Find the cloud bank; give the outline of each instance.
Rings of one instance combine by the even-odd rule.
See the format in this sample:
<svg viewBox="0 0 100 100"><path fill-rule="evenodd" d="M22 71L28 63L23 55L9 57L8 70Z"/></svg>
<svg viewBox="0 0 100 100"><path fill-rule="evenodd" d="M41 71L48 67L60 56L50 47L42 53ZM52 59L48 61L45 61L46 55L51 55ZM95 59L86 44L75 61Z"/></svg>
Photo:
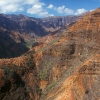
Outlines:
<svg viewBox="0 0 100 100"><path fill-rule="evenodd" d="M28 7L26 11L26 13L33 14L40 16L53 16L53 14L49 14L49 12L44 8L45 4L44 3L39 1L40 0L0 0L0 13L6 13L4 14L9 13L20 12L25 11L26 5Z"/></svg>
<svg viewBox="0 0 100 100"><path fill-rule="evenodd" d="M60 14L71 15L79 15L84 13L88 11L87 10L83 8L79 9L78 9L75 11L69 8L66 8L63 4L63 6L56 7L52 4L51 4L46 8L51 9L52 9L56 11Z"/></svg>
<svg viewBox="0 0 100 100"><path fill-rule="evenodd" d="M59 14L62 15L79 15L83 13L87 12L87 10L83 8L79 9L78 8L75 12L73 9L68 8L64 5L57 7L52 4L48 5L47 5L43 2L42 2L39 0L0 0L0 13L6 13L4 14L13 13L20 12L20 13L24 12L28 14L30 14L42 17L50 16L54 16L54 14L49 12L54 12L54 11Z"/></svg>

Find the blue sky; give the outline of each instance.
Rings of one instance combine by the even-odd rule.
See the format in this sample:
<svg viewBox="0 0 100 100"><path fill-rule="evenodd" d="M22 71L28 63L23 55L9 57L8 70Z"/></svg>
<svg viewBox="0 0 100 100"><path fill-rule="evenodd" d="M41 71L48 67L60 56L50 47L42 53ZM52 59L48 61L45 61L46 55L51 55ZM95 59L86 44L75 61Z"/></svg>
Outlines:
<svg viewBox="0 0 100 100"><path fill-rule="evenodd" d="M59 16L74 15L80 15L80 14L94 10L97 8L99 8L100 2L100 0L0 0L0 13L9 14L23 14L27 16L36 17L42 17L55 16Z"/></svg>

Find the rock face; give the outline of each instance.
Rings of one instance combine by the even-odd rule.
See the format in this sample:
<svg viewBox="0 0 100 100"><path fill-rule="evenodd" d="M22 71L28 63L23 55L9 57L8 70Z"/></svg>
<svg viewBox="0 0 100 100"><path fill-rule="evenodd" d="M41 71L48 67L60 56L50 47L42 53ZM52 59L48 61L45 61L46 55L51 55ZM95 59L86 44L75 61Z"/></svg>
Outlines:
<svg viewBox="0 0 100 100"><path fill-rule="evenodd" d="M100 79L99 80L100 74L99 69L100 63L100 59L99 61L100 55L99 56L100 50L100 43L99 39L100 35L97 28L95 27L99 27L100 24L96 25L99 21L100 19L100 17L94 16L97 11L99 14L100 10L100 9L96 9L98 10L89 13L82 19L81 19L64 33L59 37L58 37L46 44L41 45L40 47L38 46L33 49L36 53L34 56L35 62L37 69L37 74L40 79L40 87L42 90L42 94L40 98L40 100L93 100L98 99L100 98L99 89L100 89L98 84ZM92 19L90 18L95 19L94 22L87 23L87 22ZM89 28L87 30L87 27L91 27Z"/></svg>
<svg viewBox="0 0 100 100"><path fill-rule="evenodd" d="M80 17L69 16L65 17L50 17L41 19L33 18L22 15L10 15L0 14L0 58L13 57L19 56L20 55L26 52L29 49L25 46L28 45L34 42L33 38L34 39L38 37L41 37L52 33L53 34L57 33L59 30L63 30L60 33L65 29L66 25L74 21L75 23Z"/></svg>
<svg viewBox="0 0 100 100"><path fill-rule="evenodd" d="M1 59L0 62L0 99L3 100L12 100L12 98L15 100L25 100L23 99L30 100L28 99L37 100L99 100L100 98L100 73L99 69L100 65L100 43L99 39L100 37L99 30L100 22L99 24L100 16L100 9L95 10L95 11L88 13L81 19L75 24L59 36L53 35L54 38L50 37L42 38L44 40L39 40L43 43L37 44L27 52L23 55L20 57L8 59ZM96 20L91 21L90 22L91 18ZM48 41L46 42L42 42L43 41Z"/></svg>
<svg viewBox="0 0 100 100"><path fill-rule="evenodd" d="M53 17L41 18L39 21L39 23L46 31L47 32L50 34L50 33L53 34L59 31L60 29L61 31L62 33L64 29L65 30L69 24L75 24L75 22L81 18L83 16L68 16L62 17L64 16L60 17L62 16L56 16L58 17ZM72 26L73 25L71 25L71 26Z"/></svg>
<svg viewBox="0 0 100 100"><path fill-rule="evenodd" d="M96 9L98 10L89 13L82 19L80 20L67 31L65 36L65 34L63 34L64 36L62 41L63 41L59 46L63 45L67 44L68 47L62 51L58 49L62 49L62 47L58 48L59 47L55 46L57 48L56 50L62 52L60 53L55 52L54 54L56 54L59 58L61 53L62 55L63 63L62 61L63 66L59 65L56 67L52 69L55 71L52 71L53 82L56 80L57 83L52 85L53 86L53 90L51 90L48 94L47 92L47 96L44 96L42 100L45 98L45 100L97 100L95 99L99 100L100 99L99 88L100 74L99 68L100 64L100 42L99 40L100 36L99 32L99 28L100 22L99 24L100 16L100 9ZM62 78L62 73L64 74L63 79ZM66 43L64 43L65 41L65 37L66 39ZM70 45L75 44L72 46ZM55 44L57 45L57 43ZM51 49L50 51L52 51ZM94 20L91 20L92 19ZM45 91L44 92L45 94Z"/></svg>

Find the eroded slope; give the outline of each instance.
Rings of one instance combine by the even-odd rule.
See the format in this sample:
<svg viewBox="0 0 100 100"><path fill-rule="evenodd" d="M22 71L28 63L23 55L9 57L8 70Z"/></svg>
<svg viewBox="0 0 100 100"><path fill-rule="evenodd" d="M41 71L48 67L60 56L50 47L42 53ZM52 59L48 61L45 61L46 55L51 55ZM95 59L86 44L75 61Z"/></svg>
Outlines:
<svg viewBox="0 0 100 100"><path fill-rule="evenodd" d="M100 64L100 44L99 40L100 36L99 32L95 25L100 19L100 9L96 9L98 10L88 13L86 16L73 26L67 31L61 35L58 36L53 39L52 38L44 39L40 41L41 43L37 45L22 56L18 58L8 59L1 59L0 61L1 67L0 73L1 71L1 79L3 84L0 84L0 97L5 100L11 100L11 98L13 98L17 100L19 98L22 100L21 96L25 99L27 100L30 98L34 100L95 100L99 100L100 98L100 87L99 89L100 74L99 70ZM19 75L21 80L20 83L16 83L16 81L10 81L18 78L15 77L13 78L6 77L9 76L8 71L5 73L4 69L6 68L9 69L18 75ZM24 92L20 91L21 94L17 95L17 99L11 94L15 94L20 92L16 89L19 89L21 87L23 90L24 88L25 96L24 96L20 95ZM6 82L10 83L10 88L4 91L3 92L3 88L8 87L8 83L7 85ZM91 20L91 16L94 20L95 19L92 24L92 20L89 24L88 22ZM93 27L91 28L86 29L87 25ZM25 82L23 83L25 84L20 86L21 82ZM94 16L97 12L99 16ZM13 86L17 86L17 87L13 89ZM11 66L13 65L17 65L15 67ZM46 40L48 42L42 42ZM99 23L97 26L99 27ZM18 67L17 69L16 71L16 67Z"/></svg>

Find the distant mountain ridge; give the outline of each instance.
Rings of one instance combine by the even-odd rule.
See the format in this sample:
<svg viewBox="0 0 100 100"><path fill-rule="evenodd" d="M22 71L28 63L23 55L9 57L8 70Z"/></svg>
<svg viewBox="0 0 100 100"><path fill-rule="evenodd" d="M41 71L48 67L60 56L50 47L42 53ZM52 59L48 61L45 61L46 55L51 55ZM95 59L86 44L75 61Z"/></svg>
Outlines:
<svg viewBox="0 0 100 100"><path fill-rule="evenodd" d="M65 25L72 23L70 22L75 22L81 17L79 16L58 16L54 17L38 18L34 18L25 16L21 14L19 15L7 15L1 14L0 17L2 19L2 23L0 26L2 26L3 27L8 29L9 30L15 31L20 33L21 34L25 33L26 34L31 34L39 36L44 36L53 32L55 32L61 28L67 26ZM3 24L5 24L5 27L2 25ZM9 24L11 25L8 25Z"/></svg>
<svg viewBox="0 0 100 100"><path fill-rule="evenodd" d="M39 18L34 18L25 16L21 14L19 15L15 15L11 14L13 15L0 14L0 45L1 43L0 48L1 48L0 52L0 56L1 58L4 57L13 57L18 56L26 52L29 49L26 46L27 41L29 42L33 41L34 38L40 37L50 34L54 34L58 32L60 30L66 30L66 25L72 22L76 22L79 18L78 16L73 16L59 17L55 17ZM19 45L20 43L20 47Z"/></svg>

